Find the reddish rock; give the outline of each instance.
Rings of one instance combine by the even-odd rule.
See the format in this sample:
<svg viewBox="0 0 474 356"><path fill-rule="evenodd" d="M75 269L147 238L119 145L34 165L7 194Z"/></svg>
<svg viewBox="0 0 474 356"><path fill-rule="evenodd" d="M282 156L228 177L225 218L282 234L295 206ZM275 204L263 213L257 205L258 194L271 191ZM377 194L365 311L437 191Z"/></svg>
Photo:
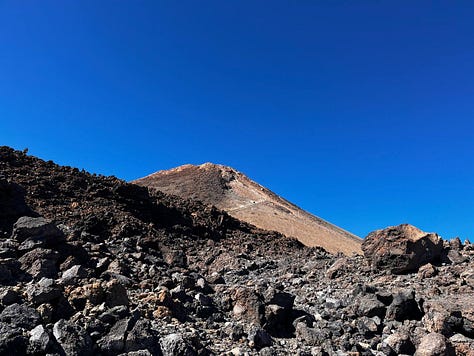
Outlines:
<svg viewBox="0 0 474 356"><path fill-rule="evenodd" d="M249 288L239 287L233 290L231 297L233 301L233 307L232 311L234 316L238 319L242 319L254 324L261 325L264 317L264 304L261 296L257 294L254 290Z"/></svg>
<svg viewBox="0 0 474 356"><path fill-rule="evenodd" d="M403 224L402 225L390 227L370 233L365 239L362 245L362 249L366 258L374 268L388 269L393 273L403 273L416 270L421 266L427 263L432 262L440 258L443 247L443 241L436 233L426 233L411 225Z"/></svg>
<svg viewBox="0 0 474 356"><path fill-rule="evenodd" d="M447 355L447 351L446 338L441 334L432 332L423 337L416 351L415 356L442 356Z"/></svg>

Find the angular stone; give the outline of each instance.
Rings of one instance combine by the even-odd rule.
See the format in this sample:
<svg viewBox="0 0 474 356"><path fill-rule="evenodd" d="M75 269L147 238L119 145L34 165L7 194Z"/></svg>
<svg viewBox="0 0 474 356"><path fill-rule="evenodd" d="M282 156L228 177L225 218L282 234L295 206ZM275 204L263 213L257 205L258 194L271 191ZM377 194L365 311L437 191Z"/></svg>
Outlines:
<svg viewBox="0 0 474 356"><path fill-rule="evenodd" d="M58 298L62 295L61 290L55 283L53 279L43 278L37 283L31 284L26 288L26 292L30 301L37 305L50 302Z"/></svg>
<svg viewBox="0 0 474 356"><path fill-rule="evenodd" d="M41 248L37 248L23 255L19 260L21 264L21 269L27 272L34 278L39 280L44 277L47 278L56 278L58 270L57 266L57 262L59 258L59 253L55 251Z"/></svg>
<svg viewBox="0 0 474 356"><path fill-rule="evenodd" d="M233 315L238 319L242 319L255 324L259 325L263 322L265 310L263 300L263 298L253 290L249 288L241 287L237 287L232 291L231 296L233 303Z"/></svg>
<svg viewBox="0 0 474 356"><path fill-rule="evenodd" d="M423 314L418 305L415 299L415 294L413 290L404 290L394 294L393 301L387 309L386 318L398 321L411 320L421 320Z"/></svg>
<svg viewBox="0 0 474 356"><path fill-rule="evenodd" d="M296 338L302 342L306 345L313 346L319 346L323 344L327 340L331 338L331 332L326 329L313 328L309 327L304 323L301 322L296 325Z"/></svg>
<svg viewBox="0 0 474 356"><path fill-rule="evenodd" d="M129 301L128 296L125 287L116 280L111 280L105 284L104 288L105 294L105 302L108 307L113 307L121 305L129 306Z"/></svg>
<svg viewBox="0 0 474 356"><path fill-rule="evenodd" d="M61 349L66 355L79 356L88 356L94 354L92 341L90 337L82 327L71 322L62 319L54 324L53 331L54 336L60 345Z"/></svg>
<svg viewBox="0 0 474 356"><path fill-rule="evenodd" d="M330 266L326 272L326 277L330 279L333 279L341 275L346 266L348 262L347 258L343 257L338 259Z"/></svg>
<svg viewBox="0 0 474 356"><path fill-rule="evenodd" d="M28 349L29 352L35 354L41 354L45 353L52 347L54 343L52 337L48 331L42 325L38 325L33 329L30 332L29 344Z"/></svg>
<svg viewBox="0 0 474 356"><path fill-rule="evenodd" d="M74 282L87 277L87 272L85 268L80 265L75 265L63 272L60 280L62 284L73 284Z"/></svg>
<svg viewBox="0 0 474 356"><path fill-rule="evenodd" d="M54 246L64 241L64 234L56 226L47 220L41 217L34 218L32 217L20 217L14 225L12 235L12 239L21 242L19 249L22 250L30 250L39 247L49 247Z"/></svg>
<svg viewBox="0 0 474 356"><path fill-rule="evenodd" d="M397 355L404 354L412 354L415 352L415 348L409 334L404 332L395 332L387 337L382 343L386 345Z"/></svg>
<svg viewBox="0 0 474 356"><path fill-rule="evenodd" d="M0 322L0 355L22 355L26 354L27 339L25 338L21 329L12 325L8 323Z"/></svg>
<svg viewBox="0 0 474 356"><path fill-rule="evenodd" d="M427 264L419 268L418 273L418 277L422 279L429 278L436 276L437 272L437 269L430 263Z"/></svg>
<svg viewBox="0 0 474 356"><path fill-rule="evenodd" d="M260 350L265 347L270 346L274 343L271 337L265 330L258 328L252 328L248 335L248 338L249 346L257 350Z"/></svg>
<svg viewBox="0 0 474 356"><path fill-rule="evenodd" d="M97 342L102 351L108 354L116 354L122 352L124 348L125 344L125 339L128 331L131 326L132 322L132 318L127 318L118 321L114 324L108 333L102 338Z"/></svg>
<svg viewBox="0 0 474 356"><path fill-rule="evenodd" d="M358 300L356 304L356 315L361 316L372 317L377 316L382 319L385 317L386 309L385 305L377 299L376 295L365 295Z"/></svg>
<svg viewBox="0 0 474 356"><path fill-rule="evenodd" d="M15 327L20 327L25 329L30 330L40 323L40 315L35 309L25 306L27 305L13 304L6 307L0 314L0 321L11 325Z"/></svg>
<svg viewBox="0 0 474 356"><path fill-rule="evenodd" d="M15 289L11 288L6 288L0 292L0 304L4 305L5 306L20 302L21 300L21 295Z"/></svg>
<svg viewBox="0 0 474 356"><path fill-rule="evenodd" d="M125 344L125 351L132 352L142 350L146 350L153 354L158 354L159 345L158 340L154 332L151 328L149 320L143 319L139 319L135 324L130 332L128 333Z"/></svg>
<svg viewBox="0 0 474 356"><path fill-rule="evenodd" d="M67 296L68 300L74 308L78 310L82 310L88 301L93 305L97 305L103 303L105 299L105 294L104 290L102 286L99 282L95 282L81 286L69 291Z"/></svg>

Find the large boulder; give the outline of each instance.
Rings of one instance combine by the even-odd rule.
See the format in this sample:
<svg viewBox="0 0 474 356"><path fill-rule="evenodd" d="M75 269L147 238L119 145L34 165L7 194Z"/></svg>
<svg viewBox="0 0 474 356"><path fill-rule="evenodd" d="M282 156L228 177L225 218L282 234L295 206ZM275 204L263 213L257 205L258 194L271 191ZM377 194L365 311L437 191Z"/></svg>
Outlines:
<svg viewBox="0 0 474 356"><path fill-rule="evenodd" d="M389 269L393 273L403 273L413 271L425 264L439 259L443 249L443 241L436 233L426 233L411 225L407 224L403 224L398 226L394 226L372 232L366 237L362 245L362 249L365 256L371 265L375 268Z"/></svg>
<svg viewBox="0 0 474 356"><path fill-rule="evenodd" d="M8 233L11 232L14 223L20 216L29 215L31 216L36 215L27 205L25 201L25 190L17 184L8 181L0 176L0 232Z"/></svg>
<svg viewBox="0 0 474 356"><path fill-rule="evenodd" d="M32 250L38 247L52 247L64 241L64 236L61 230L49 221L42 217L33 217L23 216L18 219L14 225L12 235L12 239L21 243L19 250Z"/></svg>

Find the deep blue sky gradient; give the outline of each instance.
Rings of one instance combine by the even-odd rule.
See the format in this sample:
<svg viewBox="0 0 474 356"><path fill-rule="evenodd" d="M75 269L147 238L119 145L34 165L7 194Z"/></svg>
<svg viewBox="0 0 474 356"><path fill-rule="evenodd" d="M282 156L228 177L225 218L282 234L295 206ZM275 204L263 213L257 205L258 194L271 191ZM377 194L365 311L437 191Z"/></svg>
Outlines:
<svg viewBox="0 0 474 356"><path fill-rule="evenodd" d="M232 166L296 204L362 237L376 228L408 222L446 237L474 237L474 2L470 1L123 1L4 1L0 1L0 144L29 149L31 153L45 159L129 180L186 163L214 162Z"/></svg>

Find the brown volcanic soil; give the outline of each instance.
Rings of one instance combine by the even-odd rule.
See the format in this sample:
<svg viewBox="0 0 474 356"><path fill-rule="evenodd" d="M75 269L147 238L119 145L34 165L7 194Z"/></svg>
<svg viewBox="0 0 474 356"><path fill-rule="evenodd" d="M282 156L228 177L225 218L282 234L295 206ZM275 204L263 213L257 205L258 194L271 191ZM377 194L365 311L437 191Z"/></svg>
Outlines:
<svg viewBox="0 0 474 356"><path fill-rule="evenodd" d="M160 171L143 178L134 181L133 183L158 189L166 193L192 199L196 199L226 211L229 215L263 229L277 231L287 236L295 237L307 246L319 246L333 253L341 252L347 255L361 252L361 239L354 235L326 221L303 210L253 181L241 173L229 167L207 163L199 166L191 165L186 165L170 170Z"/></svg>

